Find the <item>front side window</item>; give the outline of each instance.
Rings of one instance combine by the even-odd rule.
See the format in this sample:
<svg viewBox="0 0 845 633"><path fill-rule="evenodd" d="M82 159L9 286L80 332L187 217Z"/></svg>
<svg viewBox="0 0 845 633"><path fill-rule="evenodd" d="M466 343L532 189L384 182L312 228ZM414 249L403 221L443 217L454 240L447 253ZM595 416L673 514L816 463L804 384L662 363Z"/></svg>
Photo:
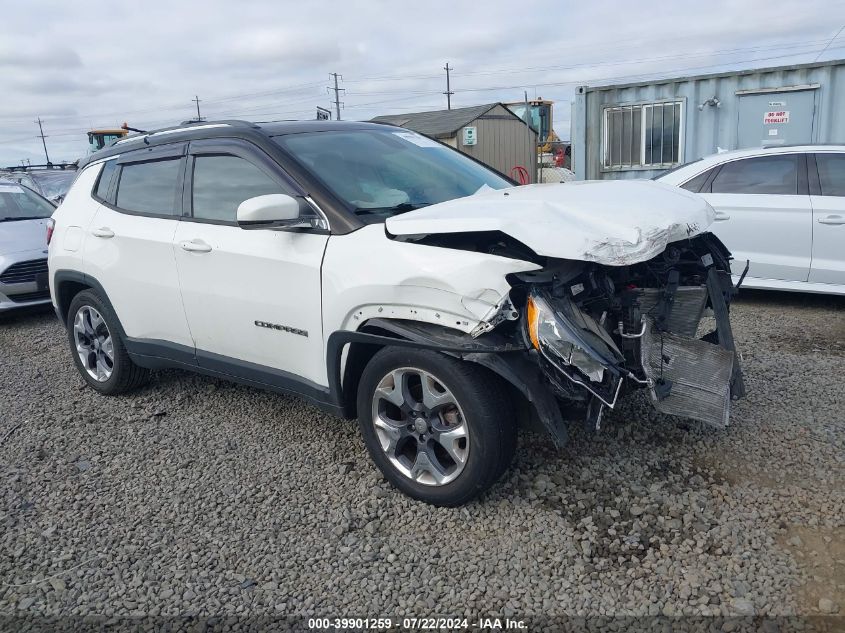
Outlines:
<svg viewBox="0 0 845 633"><path fill-rule="evenodd" d="M840 154L820 153L816 155L816 160L818 171L821 190L821 194L825 196L845 196L845 155Z"/></svg>
<svg viewBox="0 0 845 633"><path fill-rule="evenodd" d="M201 155L195 157L193 175L193 218L218 221L237 221L237 207L247 199L262 195L286 193L281 186L256 166L244 159L229 155Z"/></svg>
<svg viewBox="0 0 845 633"><path fill-rule="evenodd" d="M711 193L758 194L768 194L793 195L797 194L798 178L798 155L775 155L751 158L733 161L723 165L711 184Z"/></svg>
<svg viewBox="0 0 845 633"><path fill-rule="evenodd" d="M116 204L119 208L134 212L158 215L174 215L176 211L177 189L182 161L181 157L177 158L140 163L123 164L118 184Z"/></svg>
<svg viewBox="0 0 845 633"><path fill-rule="evenodd" d="M654 168L667 168L682 162L681 147L682 101L617 106L605 108L603 127L604 151L603 164L605 168L615 168L619 169L643 167Z"/></svg>
<svg viewBox="0 0 845 633"><path fill-rule="evenodd" d="M0 222L45 218L50 217L55 209L51 204L35 193L18 184L6 184L0 183Z"/></svg>
<svg viewBox="0 0 845 633"><path fill-rule="evenodd" d="M381 221L389 216L429 205L471 195L484 189L502 189L513 185L503 177L458 152L414 132L387 127L383 130L352 130L340 132L318 132L291 134L275 137L275 141L301 165L315 176L365 222Z"/></svg>

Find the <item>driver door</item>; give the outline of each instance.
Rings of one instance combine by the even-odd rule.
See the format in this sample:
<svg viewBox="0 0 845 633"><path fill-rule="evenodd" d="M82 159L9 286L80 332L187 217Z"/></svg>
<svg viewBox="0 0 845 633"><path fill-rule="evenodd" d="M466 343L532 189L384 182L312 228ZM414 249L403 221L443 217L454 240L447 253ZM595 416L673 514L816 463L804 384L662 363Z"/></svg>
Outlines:
<svg viewBox="0 0 845 633"><path fill-rule="evenodd" d="M321 314L320 268L329 232L318 230L287 231L266 229L244 230L237 225L236 214L239 203L256 196L278 193L295 195L300 193L277 164L256 147L244 141L223 139L192 142L190 146L183 206L185 213L174 236L174 249L184 306L200 366L210 370L276 386L289 387L288 383L325 384Z"/></svg>

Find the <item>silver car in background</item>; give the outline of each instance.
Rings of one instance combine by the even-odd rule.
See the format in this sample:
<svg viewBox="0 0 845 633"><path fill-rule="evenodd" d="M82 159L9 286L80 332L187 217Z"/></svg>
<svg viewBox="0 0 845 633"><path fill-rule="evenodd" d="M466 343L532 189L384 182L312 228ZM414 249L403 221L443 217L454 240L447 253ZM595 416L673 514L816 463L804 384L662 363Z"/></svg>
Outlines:
<svg viewBox="0 0 845 633"><path fill-rule="evenodd" d="M17 308L50 303L47 270L47 232L51 216L55 208L52 203L23 185L0 181L0 313Z"/></svg>
<svg viewBox="0 0 845 633"><path fill-rule="evenodd" d="M76 166L71 164L59 164L61 165L41 166L13 167L0 171L0 182L14 182L25 186L56 204L60 204L75 179L77 173Z"/></svg>

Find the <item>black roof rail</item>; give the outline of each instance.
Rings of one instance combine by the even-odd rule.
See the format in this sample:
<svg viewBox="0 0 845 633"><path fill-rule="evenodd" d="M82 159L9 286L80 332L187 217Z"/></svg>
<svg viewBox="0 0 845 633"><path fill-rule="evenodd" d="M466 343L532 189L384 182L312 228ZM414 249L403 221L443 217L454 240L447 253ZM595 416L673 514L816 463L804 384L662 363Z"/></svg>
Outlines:
<svg viewBox="0 0 845 633"><path fill-rule="evenodd" d="M4 167L0 167L0 171L23 172L33 170L54 169L59 170L72 169L74 170L78 168L77 162L68 163L67 161L62 163L31 164L23 165L19 165Z"/></svg>

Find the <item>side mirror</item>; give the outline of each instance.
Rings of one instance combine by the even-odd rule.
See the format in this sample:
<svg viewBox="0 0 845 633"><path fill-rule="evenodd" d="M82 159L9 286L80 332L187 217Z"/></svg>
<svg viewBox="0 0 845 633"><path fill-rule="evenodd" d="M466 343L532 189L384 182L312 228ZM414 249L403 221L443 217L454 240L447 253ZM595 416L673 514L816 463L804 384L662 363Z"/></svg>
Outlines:
<svg viewBox="0 0 845 633"><path fill-rule="evenodd" d="M295 197L285 194L270 194L250 198L242 202L237 208L237 220L240 227L244 229L288 229L311 228L327 228L322 218L315 213L305 199Z"/></svg>

